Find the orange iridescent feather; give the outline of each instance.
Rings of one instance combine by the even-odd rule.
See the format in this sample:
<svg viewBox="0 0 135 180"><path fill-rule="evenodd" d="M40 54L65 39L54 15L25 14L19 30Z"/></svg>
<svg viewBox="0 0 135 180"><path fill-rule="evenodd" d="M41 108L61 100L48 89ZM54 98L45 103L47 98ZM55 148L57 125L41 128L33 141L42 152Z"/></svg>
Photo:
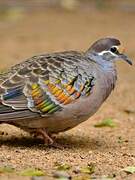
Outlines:
<svg viewBox="0 0 135 180"><path fill-rule="evenodd" d="M58 79L54 82L50 82L49 80L45 80L44 82L45 86L45 89L42 89L39 84L33 83L31 89L32 87L32 91L31 94L33 101L34 99L35 106L37 109L44 113L49 113L56 111L60 108L62 104L65 105L72 103L74 101L80 97L80 96L85 95L87 96L90 95L91 85L91 79L88 79L85 83L78 81L78 79L77 78L73 78L73 79L69 81L67 80L62 80Z"/></svg>

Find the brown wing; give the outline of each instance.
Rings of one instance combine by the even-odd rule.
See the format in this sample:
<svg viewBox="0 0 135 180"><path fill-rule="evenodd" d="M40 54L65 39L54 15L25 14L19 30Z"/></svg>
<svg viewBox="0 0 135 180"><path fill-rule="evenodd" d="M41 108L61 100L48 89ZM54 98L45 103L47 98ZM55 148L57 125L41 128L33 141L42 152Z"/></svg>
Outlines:
<svg viewBox="0 0 135 180"><path fill-rule="evenodd" d="M90 95L91 90L94 84L94 78L91 74L87 74L84 68L79 65L82 60L82 56L80 53L72 52L66 52L62 53L58 53L50 54L46 55L36 56L28 60L21 64L19 64L11 68L10 72L6 74L1 75L0 94L1 92L1 104L2 108L0 108L1 115L7 109L6 113L10 110L11 112L15 110L15 112L20 111L27 111L31 112L35 112L43 116L51 114L64 108L70 103L74 103L77 99L81 97Z"/></svg>

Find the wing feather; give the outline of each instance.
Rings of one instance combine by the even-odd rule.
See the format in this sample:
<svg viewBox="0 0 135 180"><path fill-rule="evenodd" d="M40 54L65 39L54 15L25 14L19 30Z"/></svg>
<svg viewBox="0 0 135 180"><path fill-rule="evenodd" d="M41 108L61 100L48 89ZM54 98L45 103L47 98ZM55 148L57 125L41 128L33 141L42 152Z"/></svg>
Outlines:
<svg viewBox="0 0 135 180"><path fill-rule="evenodd" d="M79 66L79 60L81 62L82 54L74 52L66 52L64 53L58 53L50 54L46 55L36 56L26 61L11 68L9 72L4 74L0 75L1 84L0 85L0 93L1 97L0 98L1 102L0 107L0 121L6 118L6 114L9 115L8 120L26 118L26 116L32 117L32 112L35 117L35 114L42 116L46 116L61 110L67 106L68 104L73 103L84 96L90 95L92 87L94 86L94 78L91 74L87 74L83 68ZM24 112L28 112L25 115Z"/></svg>

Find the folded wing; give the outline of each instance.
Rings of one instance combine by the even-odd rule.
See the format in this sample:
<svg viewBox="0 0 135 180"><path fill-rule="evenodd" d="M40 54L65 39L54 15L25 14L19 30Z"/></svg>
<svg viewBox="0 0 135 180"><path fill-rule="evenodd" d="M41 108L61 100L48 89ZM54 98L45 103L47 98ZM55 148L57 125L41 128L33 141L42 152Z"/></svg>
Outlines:
<svg viewBox="0 0 135 180"><path fill-rule="evenodd" d="M47 116L53 113L60 111L71 103L73 103L84 96L89 96L94 85L94 78L91 74L87 74L83 68L79 67L79 61L81 61L81 54L74 52L66 52L64 53L55 53L50 55L46 55L36 56L26 61L11 68L9 72L0 76L0 82L1 80L0 89L0 121L8 120L14 120L26 118L30 118L42 116ZM5 117L8 116L8 118Z"/></svg>

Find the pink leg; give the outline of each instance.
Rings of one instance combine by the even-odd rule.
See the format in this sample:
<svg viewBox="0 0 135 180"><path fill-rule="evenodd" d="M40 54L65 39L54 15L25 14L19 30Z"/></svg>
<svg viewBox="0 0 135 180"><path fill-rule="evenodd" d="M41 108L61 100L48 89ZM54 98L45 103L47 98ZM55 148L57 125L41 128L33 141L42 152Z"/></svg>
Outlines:
<svg viewBox="0 0 135 180"><path fill-rule="evenodd" d="M44 143L47 145L52 145L54 143L53 139L49 136L45 130L46 129L42 129L41 127L41 129L37 129L36 132L37 134L42 136L44 140Z"/></svg>

